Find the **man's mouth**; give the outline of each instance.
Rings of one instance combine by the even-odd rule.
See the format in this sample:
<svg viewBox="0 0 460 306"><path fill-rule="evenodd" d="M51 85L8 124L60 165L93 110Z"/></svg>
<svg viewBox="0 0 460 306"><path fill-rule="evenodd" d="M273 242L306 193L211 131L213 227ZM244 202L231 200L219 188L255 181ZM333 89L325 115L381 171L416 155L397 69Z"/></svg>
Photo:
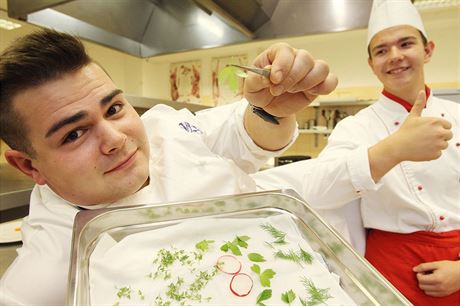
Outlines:
<svg viewBox="0 0 460 306"><path fill-rule="evenodd" d="M130 154L125 158L116 164L114 167L104 173L106 174L121 170L127 168L133 164L136 159L135 156L136 158L137 149L132 153Z"/></svg>
<svg viewBox="0 0 460 306"><path fill-rule="evenodd" d="M397 67L399 68L394 68L387 71L387 74L395 75L403 72L409 69L409 67Z"/></svg>

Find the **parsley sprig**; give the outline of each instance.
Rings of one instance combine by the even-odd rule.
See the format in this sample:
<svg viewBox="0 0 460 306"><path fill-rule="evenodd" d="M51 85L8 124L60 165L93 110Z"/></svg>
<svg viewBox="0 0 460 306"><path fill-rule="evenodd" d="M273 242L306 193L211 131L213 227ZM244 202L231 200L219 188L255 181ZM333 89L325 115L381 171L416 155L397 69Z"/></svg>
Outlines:
<svg viewBox="0 0 460 306"><path fill-rule="evenodd" d="M291 290L290 290L286 292L281 294L281 300L285 303L289 305L296 299L296 295L291 288Z"/></svg>
<svg viewBox="0 0 460 306"><path fill-rule="evenodd" d="M232 242L228 241L223 244L220 248L223 252L228 252L229 249L234 255L241 256L242 254L240 248L241 247L245 248L249 247L247 241L251 238L248 236L236 236L236 237Z"/></svg>
<svg viewBox="0 0 460 306"><path fill-rule="evenodd" d="M277 274L271 269L267 269L262 272L261 271L260 266L256 264L255 263L252 267L251 265L251 270L256 273L259 277L261 284L264 287L270 287L271 285L270 279L271 279Z"/></svg>

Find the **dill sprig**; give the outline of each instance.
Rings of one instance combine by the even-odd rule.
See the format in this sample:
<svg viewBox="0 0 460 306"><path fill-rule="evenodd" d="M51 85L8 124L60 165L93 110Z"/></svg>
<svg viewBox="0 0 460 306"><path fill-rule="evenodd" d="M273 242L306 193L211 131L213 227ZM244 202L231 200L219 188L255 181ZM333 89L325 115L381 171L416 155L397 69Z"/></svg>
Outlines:
<svg viewBox="0 0 460 306"><path fill-rule="evenodd" d="M300 299L302 305L305 306L312 306L319 305L325 303L325 301L331 298L332 297L329 293L329 288L325 289L321 289L316 287L314 283L309 279L307 277L303 277L301 280L303 284L309 295L308 299Z"/></svg>
<svg viewBox="0 0 460 306"><path fill-rule="evenodd" d="M301 248L300 247L298 252L293 251L295 250L290 249L286 252L279 250L274 253L274 257L280 259L292 261L298 264L306 263L307 264L311 264L313 261L313 256L309 253L305 251Z"/></svg>
<svg viewBox="0 0 460 306"><path fill-rule="evenodd" d="M285 241L286 233L276 228L272 225L268 223L263 223L265 224L261 224L260 227L271 235L275 240L273 243L278 244L286 244L287 242Z"/></svg>

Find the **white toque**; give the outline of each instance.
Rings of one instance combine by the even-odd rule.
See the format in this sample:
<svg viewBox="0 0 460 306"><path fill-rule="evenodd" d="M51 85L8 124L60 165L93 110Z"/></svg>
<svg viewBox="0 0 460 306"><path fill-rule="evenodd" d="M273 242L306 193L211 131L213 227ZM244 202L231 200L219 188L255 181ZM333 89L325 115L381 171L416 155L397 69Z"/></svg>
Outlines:
<svg viewBox="0 0 460 306"><path fill-rule="evenodd" d="M424 28L422 20L417 10L410 0L374 0L368 25L368 30L367 45L368 47L372 38L379 32L388 28L400 25L409 25L421 31L426 39L427 37L426 32Z"/></svg>

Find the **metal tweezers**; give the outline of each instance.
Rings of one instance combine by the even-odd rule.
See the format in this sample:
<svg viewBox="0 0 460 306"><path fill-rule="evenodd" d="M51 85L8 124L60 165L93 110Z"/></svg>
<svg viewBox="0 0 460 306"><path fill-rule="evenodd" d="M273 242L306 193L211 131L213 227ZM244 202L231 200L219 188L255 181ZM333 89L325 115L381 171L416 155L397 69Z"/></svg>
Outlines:
<svg viewBox="0 0 460 306"><path fill-rule="evenodd" d="M226 66L231 66L235 67L258 74L267 78L271 77L270 76L270 69L266 69L254 67L244 66L234 64L230 64Z"/></svg>

